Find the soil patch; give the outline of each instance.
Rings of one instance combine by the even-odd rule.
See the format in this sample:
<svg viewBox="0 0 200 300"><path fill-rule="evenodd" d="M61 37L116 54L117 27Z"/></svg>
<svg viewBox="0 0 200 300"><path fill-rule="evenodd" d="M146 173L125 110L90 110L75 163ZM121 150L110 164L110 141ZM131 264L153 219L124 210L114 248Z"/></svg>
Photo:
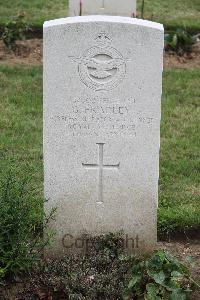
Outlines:
<svg viewBox="0 0 200 300"><path fill-rule="evenodd" d="M0 64L17 65L15 64L28 65L40 65L42 62L42 44L43 40L41 39L29 39L31 40L19 41L17 43L17 49L14 53L13 51L8 49L4 44L2 40L0 40Z"/></svg>
<svg viewBox="0 0 200 300"><path fill-rule="evenodd" d="M30 65L38 65L42 64L42 47L43 39L30 39L23 41L17 41L17 49L15 53L13 51L6 48L2 40L0 42L0 64L5 63L9 65L15 64ZM200 68L200 42L193 46L192 53L185 55L181 57L171 52L166 52L164 56L164 66L166 69L177 68L185 69Z"/></svg>
<svg viewBox="0 0 200 300"><path fill-rule="evenodd" d="M193 46L192 52L183 56L179 56L175 54L172 52L166 52L164 56L164 68L169 69L173 68L186 69L200 68L200 42Z"/></svg>

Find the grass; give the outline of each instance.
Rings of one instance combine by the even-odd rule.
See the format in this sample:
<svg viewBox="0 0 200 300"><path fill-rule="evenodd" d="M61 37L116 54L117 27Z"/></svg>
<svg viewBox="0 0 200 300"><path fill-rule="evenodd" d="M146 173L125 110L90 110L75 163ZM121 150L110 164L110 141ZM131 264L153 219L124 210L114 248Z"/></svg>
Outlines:
<svg viewBox="0 0 200 300"><path fill-rule="evenodd" d="M165 27L170 29L178 27L184 27L184 28L196 31L196 30L200 30L200 0L170 0L166 1L162 0L145 0L144 13L144 17L147 19L151 19L157 22L163 23ZM138 0L137 9L140 16L141 13L141 8L142 0Z"/></svg>
<svg viewBox="0 0 200 300"><path fill-rule="evenodd" d="M25 170L28 168L33 180L35 183L35 187L38 191L42 192L42 182L43 178L42 169L42 79L41 68L15 67L0 67L0 110L1 114L0 121L0 131L1 135L0 144L0 153L1 165L0 170L1 176L4 176L4 171L10 167L8 165Z"/></svg>
<svg viewBox="0 0 200 300"><path fill-rule="evenodd" d="M166 72L164 78L164 86L162 106L161 146L160 169L160 206L159 223L161 231L165 229L172 231L178 230L183 231L195 226L200 225L200 208L199 204L200 196L199 182L200 160L199 152L200 142L200 91L198 87L200 83L200 69L194 70L176 70Z"/></svg>
<svg viewBox="0 0 200 300"><path fill-rule="evenodd" d="M159 197L160 201L159 214L159 224L158 228L160 233L168 233L178 231L184 232L189 228L196 228L200 225L199 186L199 179L198 175L200 170L199 156L200 108L199 104L200 98L200 92L198 88L200 81L200 70L174 70L165 72L164 77L164 87L162 103L161 151L160 180L160 190ZM41 67L22 67L0 66L0 76L1 92L0 109L1 113L0 122L1 140L0 144L1 166L0 176L4 176L4 171L11 164L22 169L28 166L30 174L34 182L34 187L40 194L43 188L42 147L42 71Z"/></svg>
<svg viewBox="0 0 200 300"><path fill-rule="evenodd" d="M37 27L41 27L44 21L58 18L62 17L66 17L68 13L68 1L66 0L48 0L44 1L38 0L34 0L30 1L26 0L7 0L9 1L0 0L0 8L1 6L0 15L0 22L2 25L6 23L11 18L9 17L14 16L20 12L25 12L27 16L28 22L29 23L33 25L31 26Z"/></svg>
<svg viewBox="0 0 200 300"><path fill-rule="evenodd" d="M145 0L145 18L151 19L153 15L153 20L159 22L164 23L165 27L170 28L181 27L185 27L191 30L200 30L200 0L170 0L166 1L162 0ZM35 27L41 27L44 21L48 20L67 16L68 12L67 3L69 2L66 0L48 0L44 1L38 0L32 0L31 2L26 0L17 0L15 1L11 0L3 1L5 0L0 0L0 8L1 6L0 15L0 25L4 24L9 20L11 16L15 16L19 12L23 11L26 12L28 19L28 23L32 24ZM140 16L142 0L138 0L137 8L139 16Z"/></svg>

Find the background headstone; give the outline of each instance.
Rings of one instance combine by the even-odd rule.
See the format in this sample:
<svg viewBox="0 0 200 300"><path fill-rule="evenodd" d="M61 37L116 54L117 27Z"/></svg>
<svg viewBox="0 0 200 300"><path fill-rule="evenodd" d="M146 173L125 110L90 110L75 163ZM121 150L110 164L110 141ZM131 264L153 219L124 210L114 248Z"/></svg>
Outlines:
<svg viewBox="0 0 200 300"><path fill-rule="evenodd" d="M124 16L131 17L136 16L136 0L86 0L82 0L82 15L107 15L120 16ZM80 0L69 0L69 16L79 16L80 14Z"/></svg>
<svg viewBox="0 0 200 300"><path fill-rule="evenodd" d="M156 224L158 192L161 102L163 48L163 25L142 20L121 17L99 16L69 18L45 22L44 27L44 156L45 196L46 200L45 209L48 214L53 207L57 207L57 218L51 225L56 232L56 243L51 253L61 253L86 247L82 238L111 232L124 231L126 247L134 251L146 251L155 247L157 228Z"/></svg>

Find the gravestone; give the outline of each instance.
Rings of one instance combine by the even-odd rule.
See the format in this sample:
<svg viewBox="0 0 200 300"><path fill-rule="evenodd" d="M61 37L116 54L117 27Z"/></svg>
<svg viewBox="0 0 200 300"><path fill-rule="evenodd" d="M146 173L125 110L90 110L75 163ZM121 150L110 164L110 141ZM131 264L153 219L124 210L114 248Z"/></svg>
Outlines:
<svg viewBox="0 0 200 300"><path fill-rule="evenodd" d="M69 16L91 15L107 15L120 16L124 16L131 17L136 16L136 0L85 0L79 1L81 0L70 0L69 3Z"/></svg>
<svg viewBox="0 0 200 300"><path fill-rule="evenodd" d="M90 241L90 237L106 233L124 231L124 246L131 252L140 252L153 249L156 243L156 225L158 190L160 134L161 100L163 52L163 26L157 23L131 18L103 16L89 16L62 19L45 22L44 27L44 167L45 209L47 215L55 206L57 210L56 219L50 224L56 233L55 244L50 253L51 255L66 253L80 249L84 251Z"/></svg>

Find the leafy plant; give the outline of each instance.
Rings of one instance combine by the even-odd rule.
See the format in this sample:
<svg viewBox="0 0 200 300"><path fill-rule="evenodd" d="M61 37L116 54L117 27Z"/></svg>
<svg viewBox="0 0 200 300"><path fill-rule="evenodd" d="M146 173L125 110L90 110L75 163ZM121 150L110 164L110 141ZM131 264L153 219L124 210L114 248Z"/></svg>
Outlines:
<svg viewBox="0 0 200 300"><path fill-rule="evenodd" d="M107 254L113 257L118 257L120 253L122 253L124 245L123 236L123 231L121 231L114 233L110 233L103 235L96 237L98 238L93 238L93 243L91 244L96 247L96 251L99 251Z"/></svg>
<svg viewBox="0 0 200 300"><path fill-rule="evenodd" d="M122 299L122 295L125 282L125 276L134 262L134 257L122 255L123 248L122 237L121 233L112 233L93 238L90 239L90 248L86 255L78 255L77 253L66 256L61 259L56 259L46 260L43 265L43 269L34 274L31 274L32 286L39 288L40 287L48 287L49 298L64 299L83 299L87 300L106 299Z"/></svg>
<svg viewBox="0 0 200 300"><path fill-rule="evenodd" d="M127 288L125 290L124 296L124 300L128 300L134 298L134 299L157 300L183 300L187 299L187 294L192 291L190 289L194 282L190 276L189 270L187 266L181 263L175 258L167 252L161 250L156 252L153 256L147 259L142 261L139 258L137 261L129 272Z"/></svg>
<svg viewBox="0 0 200 300"><path fill-rule="evenodd" d="M166 35L165 37L166 49L168 50L172 50L176 52L180 55L182 55L186 52L191 52L192 46L195 42L195 38L193 36L183 29L178 28L176 31Z"/></svg>
<svg viewBox="0 0 200 300"><path fill-rule="evenodd" d="M94 300L98 299L139 300L184 300L192 285L192 280L190 277L189 269L168 253L163 251L158 251L151 256L131 256L123 253L122 233L110 234L94 238L90 244L90 251L85 255L72 254L59 259L46 260L40 269L35 273L31 273L31 285L36 288L30 292L35 295L40 288L43 287L46 298L67 299L77 299Z"/></svg>
<svg viewBox="0 0 200 300"><path fill-rule="evenodd" d="M48 243L48 235L43 239L43 203L40 199L35 198L34 191L31 190L28 180L20 177L20 173L13 174L13 171L8 172L0 182L0 282L6 277L13 276L22 272L29 271L33 264L37 262L45 245Z"/></svg>
<svg viewBox="0 0 200 300"><path fill-rule="evenodd" d="M25 38L25 33L30 29L26 21L25 15L22 13L17 16L13 18L5 25L2 35L2 39L7 48L11 49L11 50L15 51L17 46L16 43L17 40L24 40Z"/></svg>

